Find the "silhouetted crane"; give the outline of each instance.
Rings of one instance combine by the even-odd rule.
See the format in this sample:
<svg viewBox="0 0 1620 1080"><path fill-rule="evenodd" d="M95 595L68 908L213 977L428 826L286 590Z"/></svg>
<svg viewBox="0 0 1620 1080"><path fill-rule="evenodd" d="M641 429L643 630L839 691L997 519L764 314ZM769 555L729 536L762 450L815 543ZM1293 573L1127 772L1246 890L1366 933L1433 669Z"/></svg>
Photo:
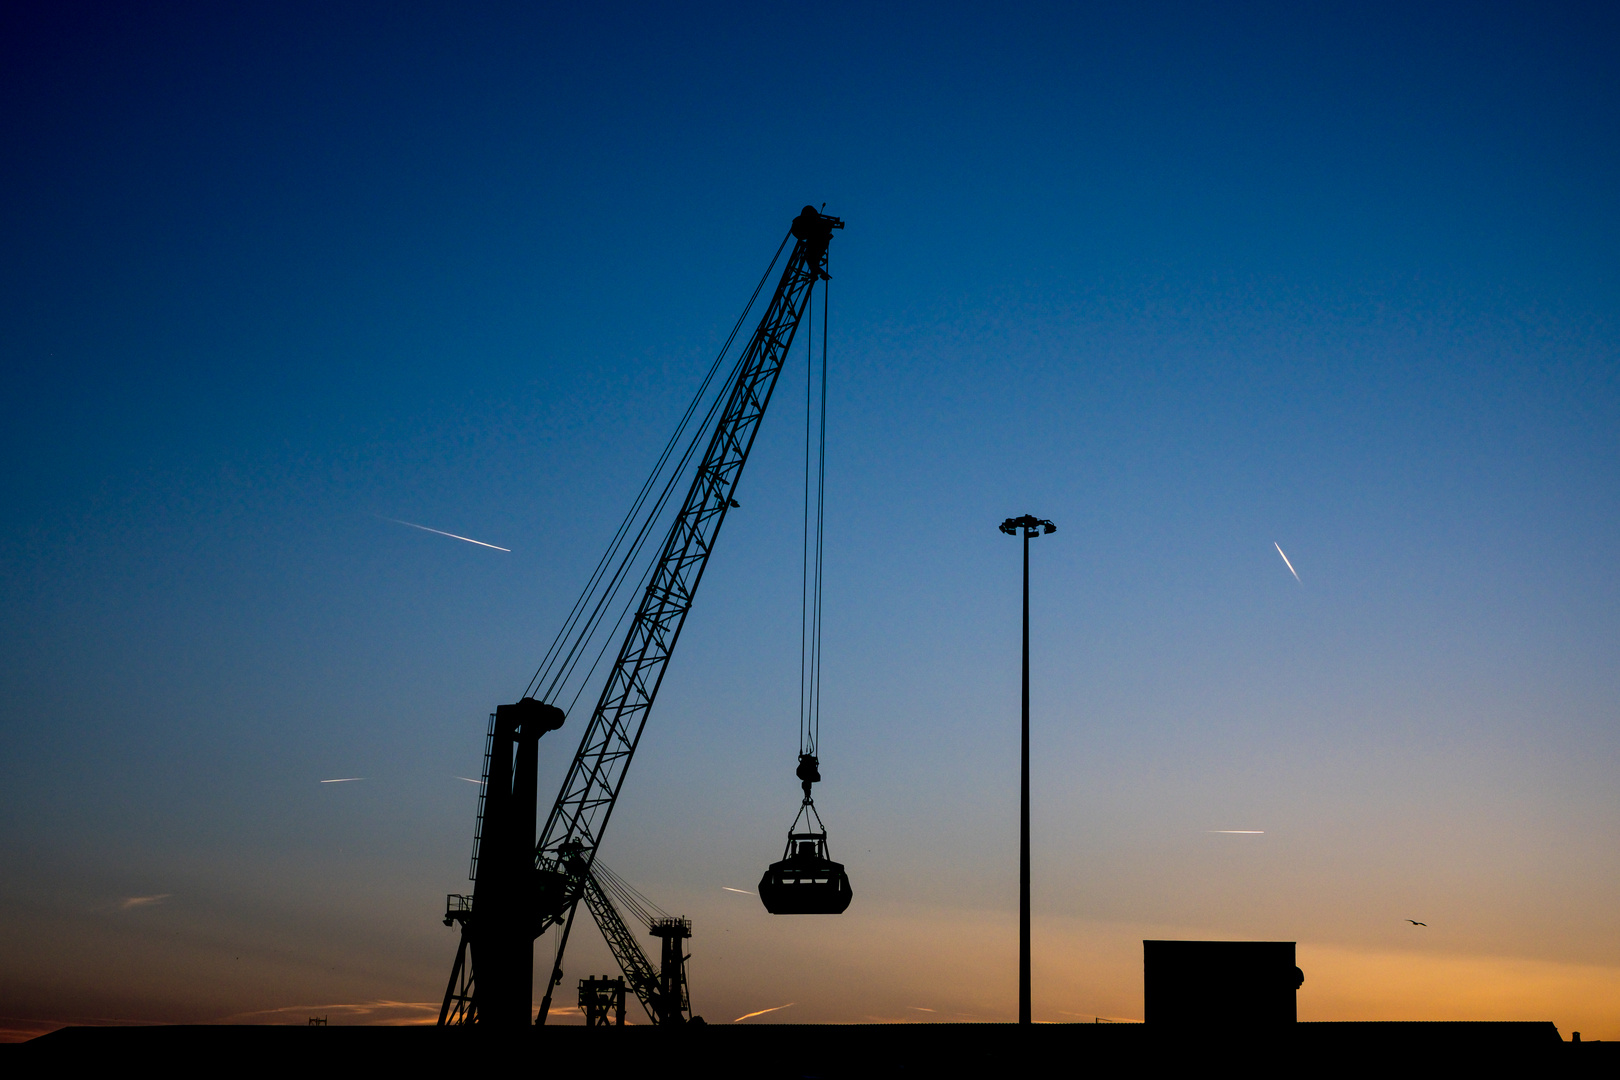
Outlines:
<svg viewBox="0 0 1620 1080"><path fill-rule="evenodd" d="M690 999L685 970L684 941L691 937L691 920L666 914L598 860L587 874L584 900L626 979L627 987L635 993L653 1024L679 1024L691 1021ZM660 968L655 971L610 897L615 896L662 943Z"/></svg>
<svg viewBox="0 0 1620 1080"><path fill-rule="evenodd" d="M545 1021L579 902L586 901L636 992L657 1022L681 1022L688 1013L681 942L691 934L685 919L649 927L664 943L664 964L653 991L647 963L592 872L595 855L727 511L737 506L735 490L815 284L827 278L827 253L832 233L844 223L807 205L789 228L794 247L770 303L706 419L660 492L657 479L710 382L705 383L570 615L524 699L491 715L472 866L473 895L448 897L444 922L461 926L461 937L438 1023L519 1026L531 1022L534 940L552 925L563 929L536 1024ZM538 739L562 724L565 713L557 706L621 584L632 579L631 564L701 435L713 432L655 561L649 566L640 600L543 830L536 836ZM636 517L647 499L654 500L637 532Z"/></svg>

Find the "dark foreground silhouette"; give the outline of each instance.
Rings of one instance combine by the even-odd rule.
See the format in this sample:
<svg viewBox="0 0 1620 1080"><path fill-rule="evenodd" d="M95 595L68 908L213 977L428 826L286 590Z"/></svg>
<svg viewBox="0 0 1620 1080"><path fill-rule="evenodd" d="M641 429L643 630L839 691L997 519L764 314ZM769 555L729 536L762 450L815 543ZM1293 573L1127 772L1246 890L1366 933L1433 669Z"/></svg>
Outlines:
<svg viewBox="0 0 1620 1080"><path fill-rule="evenodd" d="M1077 1024L711 1025L704 1027L551 1027L509 1031L420 1027L166 1027L66 1028L0 1051L0 1060L29 1069L12 1075L47 1075L59 1069L105 1066L126 1069L139 1064L190 1074L315 1070L327 1076L350 1067L370 1075L397 1069L403 1076L464 1069L495 1055L547 1071L599 1069L605 1063L622 1076L683 1061L697 1075L761 1078L919 1076L983 1077L1141 1075L1235 1067L1251 1075L1462 1075L1475 1068L1483 1075L1617 1075L1620 1043L1566 1043L1552 1022L1527 1023L1300 1023L1261 1034L1235 1026L1194 1036L1143 1024Z"/></svg>
<svg viewBox="0 0 1620 1080"><path fill-rule="evenodd" d="M1305 975L1295 964L1296 942L1262 941L1144 940L1144 1016L1156 1030L1170 1030L1203 1037L1238 1028L1260 1036L1289 1028L1297 1020L1297 994Z"/></svg>

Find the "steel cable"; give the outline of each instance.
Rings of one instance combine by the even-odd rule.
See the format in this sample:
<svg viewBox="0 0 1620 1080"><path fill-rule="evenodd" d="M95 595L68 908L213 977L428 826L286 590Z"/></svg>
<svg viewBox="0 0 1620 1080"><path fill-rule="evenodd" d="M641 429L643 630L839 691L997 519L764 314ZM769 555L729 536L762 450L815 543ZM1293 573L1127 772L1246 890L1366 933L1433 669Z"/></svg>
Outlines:
<svg viewBox="0 0 1620 1080"><path fill-rule="evenodd" d="M809 323L806 405L806 418L803 543L801 557L801 661L800 754L819 756L819 721L821 697L821 658L824 545L824 506L826 457L828 286L823 282L824 317L819 402L819 427L813 421L817 396L815 389L815 360L813 340L813 315ZM816 432L815 444L814 497L812 501L812 431Z"/></svg>
<svg viewBox="0 0 1620 1080"><path fill-rule="evenodd" d="M543 681L548 683L543 699L553 703L559 689L578 664L577 658L600 624L602 610L611 603L630 566L643 548L651 527L663 509L676 479L682 474L718 406L719 396L712 404L680 460L626 552L619 557L620 549L686 430L695 411L707 395L717 372L792 235L790 231L784 238L675 429L607 547L543 657L523 696L532 696ZM604 573L610 565L616 566L607 587L601 589Z"/></svg>

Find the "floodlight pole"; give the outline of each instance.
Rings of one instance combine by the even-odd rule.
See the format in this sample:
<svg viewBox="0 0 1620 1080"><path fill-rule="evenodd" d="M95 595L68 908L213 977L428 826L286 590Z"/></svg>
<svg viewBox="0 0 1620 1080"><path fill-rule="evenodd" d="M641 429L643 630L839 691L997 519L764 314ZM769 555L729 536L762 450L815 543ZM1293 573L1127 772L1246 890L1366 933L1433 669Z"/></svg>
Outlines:
<svg viewBox="0 0 1620 1080"><path fill-rule="evenodd" d="M1009 535L1022 535L1023 543L1022 694L1021 782L1020 805L1020 933L1019 956L1019 1025L1031 1025L1030 826L1029 763L1029 540L1039 535L1055 533L1056 527L1051 521L1026 515L1018 519L1009 518L1000 525L1000 531Z"/></svg>

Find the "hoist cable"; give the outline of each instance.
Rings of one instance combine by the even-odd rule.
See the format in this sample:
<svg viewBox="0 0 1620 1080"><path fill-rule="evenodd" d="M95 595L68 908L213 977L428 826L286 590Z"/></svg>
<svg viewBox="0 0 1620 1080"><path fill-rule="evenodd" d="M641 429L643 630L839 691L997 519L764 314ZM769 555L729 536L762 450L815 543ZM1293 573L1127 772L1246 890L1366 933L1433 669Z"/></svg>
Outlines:
<svg viewBox="0 0 1620 1080"><path fill-rule="evenodd" d="M671 472L650 513L646 516L634 541L616 568L607 586L601 592L583 630L575 637L568 652L557 668L545 690L545 698L551 701L576 668L584 651L600 623L605 610L610 606L643 548L697 446L702 440L719 402L718 397L692 438L677 467ZM610 636L603 646L604 650L611 641ZM627 602L633 602L635 597L633 593Z"/></svg>
<svg viewBox="0 0 1620 1080"><path fill-rule="evenodd" d="M531 694L557 658L557 650L562 643L569 640L581 614L600 581L604 570L611 563L627 532L644 504L648 493L653 488L673 449L678 444L693 413L705 395L726 353L729 349L787 242L785 238L762 277L748 303L709 370L656 463L585 586L548 650L526 692L526 696Z"/></svg>
<svg viewBox="0 0 1620 1080"><path fill-rule="evenodd" d="M568 654L545 690L546 700L550 701L559 696L559 688L565 685L583 658L583 651L594 636L607 608L612 604L663 511L698 447L703 442L726 396L722 392L714 398L702 422L694 431L692 437L677 466L670 473L663 489L628 552L618 566L607 588L600 595L584 630L575 638ZM639 593L655 563L655 559L649 561L636 591L630 593L614 627L615 632ZM576 701L614 637L611 632L605 639L596 659L575 694L570 706ZM738 356L724 385L731 386L746 354Z"/></svg>
<svg viewBox="0 0 1620 1080"><path fill-rule="evenodd" d="M685 412L680 422L597 566L528 687L526 696L532 695L536 687L558 663L571 669L569 662L594 632L601 606L600 601L586 622L585 629L576 633L579 618L600 583L603 571L611 562L623 541L624 536L644 505L649 491L653 488L673 449L678 443L698 405L706 394L725 355L730 348L787 242L785 237L746 306ZM646 534L667 499L671 484L680 473L691 456L692 449L716 409L712 405L705 419L651 514L643 524L637 539L616 570L615 582L622 577L625 563L633 559L645 541ZM559 662L558 646L571 641L573 645ZM557 678L546 691L547 701L554 695Z"/></svg>
<svg viewBox="0 0 1620 1080"><path fill-rule="evenodd" d="M810 640L810 624L807 597L810 592L810 407L816 401L811 389L815 383L815 345L809 342L805 348L805 481L804 504L805 520L799 532L799 755L813 755L815 751L810 744ZM811 319L807 331L808 337L815 337L815 319ZM816 285L811 282L812 296Z"/></svg>
<svg viewBox="0 0 1620 1080"><path fill-rule="evenodd" d="M814 689L811 740L813 752L819 754L819 723L821 700L823 583L824 549L824 515L828 363L828 299L829 285L823 282L824 312L819 431L817 493L814 634L814 662L813 667ZM813 309L811 319L813 325Z"/></svg>
<svg viewBox="0 0 1620 1080"><path fill-rule="evenodd" d="M806 395L806 420L803 543L801 557L801 662L800 755L819 755L819 721L821 697L821 651L823 592L828 336L828 286L823 282L823 344L821 360L818 426L813 419L817 402L813 334L813 308L809 323ZM815 437L814 497L812 511L812 433Z"/></svg>
<svg viewBox="0 0 1620 1080"><path fill-rule="evenodd" d="M658 919L671 917L666 911L597 859L592 862L591 873L603 890L621 907L627 909L639 921L650 927Z"/></svg>
<svg viewBox="0 0 1620 1080"><path fill-rule="evenodd" d="M792 238L791 231L784 238L723 345L638 494L543 657L524 694L531 697L539 685L551 674L545 698L550 700L559 684L557 669L571 672L578 662L575 658L600 623L601 599L593 606L591 601L601 585L605 571L614 561L641 510L686 430L692 416L708 392L724 358L734 342L787 243ZM649 528L662 509L674 479L679 476L690 459L693 447L717 409L712 404L687 450L627 552L620 558L612 578L613 582L604 595L611 596L622 581L625 569L641 550Z"/></svg>
<svg viewBox="0 0 1620 1080"><path fill-rule="evenodd" d="M583 628L571 638L568 650L554 666L543 694L545 700L553 701L559 688L573 672L583 651L594 635L606 608L612 603L632 565L639 555L669 496L692 452L690 445L679 465L669 478L626 553L614 568L614 572L606 587L601 590ZM700 427L694 434L693 445L702 437L704 429Z"/></svg>
<svg viewBox="0 0 1620 1080"><path fill-rule="evenodd" d="M616 640L619 627L635 602L644 589L655 563L649 560L635 589L627 598L613 627L605 638L591 667L579 684L569 704L567 712L571 713L579 698L590 683L590 679L610 645Z"/></svg>

